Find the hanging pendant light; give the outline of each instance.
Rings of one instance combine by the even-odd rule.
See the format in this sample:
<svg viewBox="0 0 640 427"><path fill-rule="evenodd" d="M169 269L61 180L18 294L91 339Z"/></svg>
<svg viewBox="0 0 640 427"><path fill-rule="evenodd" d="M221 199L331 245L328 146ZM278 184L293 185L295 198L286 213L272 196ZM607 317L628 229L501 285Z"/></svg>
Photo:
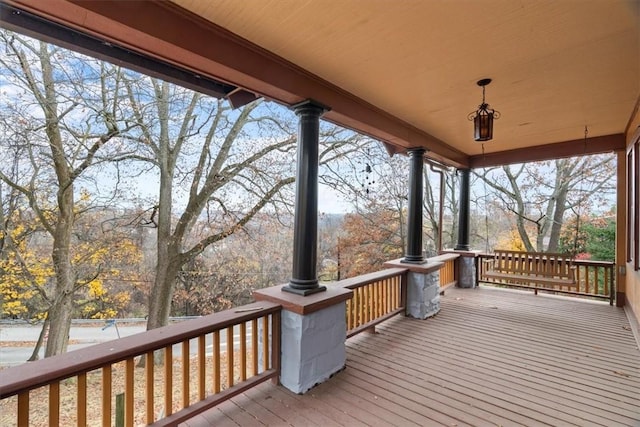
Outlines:
<svg viewBox="0 0 640 427"><path fill-rule="evenodd" d="M493 136L493 123L494 119L497 119L501 116L499 112L489 108L489 106L485 101L485 88L492 80L488 78L478 80L477 84L482 87L483 94L482 98L482 102L477 111L475 111L469 114L468 119L474 121L474 140L481 142L491 140Z"/></svg>

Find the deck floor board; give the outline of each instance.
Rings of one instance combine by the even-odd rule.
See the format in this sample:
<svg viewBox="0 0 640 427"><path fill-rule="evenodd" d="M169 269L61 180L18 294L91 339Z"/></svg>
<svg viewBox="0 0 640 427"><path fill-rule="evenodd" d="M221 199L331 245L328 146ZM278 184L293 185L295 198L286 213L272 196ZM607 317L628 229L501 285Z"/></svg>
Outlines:
<svg viewBox="0 0 640 427"><path fill-rule="evenodd" d="M303 395L297 395L270 383L265 383L215 408L197 416L184 425L189 427L274 425L281 426L487 426L491 425L512 426L576 425L585 426L640 426L640 353L624 310L599 302L518 291L482 287L471 290L450 288L441 299L442 311L429 320L418 320L397 316L377 326L375 334L360 334L347 341L347 369Z"/></svg>

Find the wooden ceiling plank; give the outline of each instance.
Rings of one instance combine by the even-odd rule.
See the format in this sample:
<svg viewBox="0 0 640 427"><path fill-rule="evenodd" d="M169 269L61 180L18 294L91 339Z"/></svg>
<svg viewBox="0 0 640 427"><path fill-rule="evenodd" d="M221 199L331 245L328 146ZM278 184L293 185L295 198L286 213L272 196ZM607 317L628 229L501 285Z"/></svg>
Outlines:
<svg viewBox="0 0 640 427"><path fill-rule="evenodd" d="M306 99L313 99L332 108L325 116L328 120L397 146L403 151L408 148L423 147L456 165L466 165L468 156L431 135L412 126L269 52L171 3L133 0L118 3L117 8L112 1L100 0L91 1L73 0L5 0L6 3L59 23L149 56L206 76L224 81L285 104L292 105Z"/></svg>

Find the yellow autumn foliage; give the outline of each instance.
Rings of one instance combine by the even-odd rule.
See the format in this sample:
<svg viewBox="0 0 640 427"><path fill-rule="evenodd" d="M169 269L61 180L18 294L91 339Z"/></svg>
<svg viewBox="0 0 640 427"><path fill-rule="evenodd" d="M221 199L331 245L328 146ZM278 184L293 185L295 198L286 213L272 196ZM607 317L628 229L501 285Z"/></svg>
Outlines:
<svg viewBox="0 0 640 427"><path fill-rule="evenodd" d="M526 250L525 246L519 235L518 231L512 229L505 235L504 235L497 241L496 248L507 250L524 251Z"/></svg>
<svg viewBox="0 0 640 427"><path fill-rule="evenodd" d="M71 260L80 284L85 280L86 284L77 291L77 299L82 316L95 318L108 318L116 316L129 302L129 296L120 290L110 290L115 285L122 287L122 281L135 280L136 268L142 257L140 249L130 238L113 233L97 234L89 221L86 231L82 230L77 234L83 238L72 245ZM15 217L14 227L8 232L12 245L0 262L0 316L7 317L37 318L44 316L48 308L44 295L52 298L55 285L55 271L51 255L51 238L43 232L35 232L39 228L36 220L27 221Z"/></svg>

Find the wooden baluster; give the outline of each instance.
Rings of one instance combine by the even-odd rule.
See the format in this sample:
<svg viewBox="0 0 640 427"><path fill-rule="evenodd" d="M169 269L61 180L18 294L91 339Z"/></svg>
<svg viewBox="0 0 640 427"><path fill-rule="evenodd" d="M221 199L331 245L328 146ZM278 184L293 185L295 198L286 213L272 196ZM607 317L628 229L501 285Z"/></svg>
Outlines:
<svg viewBox="0 0 640 427"><path fill-rule="evenodd" d="M23 392L18 394L18 399L17 422L20 427L29 425L29 391Z"/></svg>
<svg viewBox="0 0 640 427"><path fill-rule="evenodd" d="M275 370L277 373L281 373L281 361L280 348L281 350L280 334L275 332L272 336L272 343L273 349L272 353L271 368ZM281 312L279 311L271 315L271 327L272 331L281 331ZM279 379L277 375L276 377L272 378L272 382L275 386L279 384Z"/></svg>
<svg viewBox="0 0 640 427"><path fill-rule="evenodd" d="M373 286L369 284L365 286L365 288L368 294L367 303L367 319L366 321L368 322L374 318L375 294Z"/></svg>
<svg viewBox="0 0 640 427"><path fill-rule="evenodd" d="M590 275L589 268L591 268L587 265L584 269L584 284L585 288L584 292L587 293L591 292L590 291Z"/></svg>
<svg viewBox="0 0 640 427"><path fill-rule="evenodd" d="M247 346L246 339L247 341L246 330L246 323L242 322L240 325L240 380L245 382L247 375L246 376L247 365Z"/></svg>
<svg viewBox="0 0 640 427"><path fill-rule="evenodd" d="M171 345L164 348L164 412L165 416L170 416L173 412L173 349Z"/></svg>
<svg viewBox="0 0 640 427"><path fill-rule="evenodd" d="M125 427L133 427L134 421L134 358L128 358L125 363Z"/></svg>
<svg viewBox="0 0 640 427"><path fill-rule="evenodd" d="M87 424L87 373L80 373L77 378L77 387L76 400L77 404L76 409L77 425L81 427L85 427Z"/></svg>
<svg viewBox="0 0 640 427"><path fill-rule="evenodd" d="M227 389L234 385L234 347L233 326L226 328L226 340L227 352L226 350L227 358Z"/></svg>
<svg viewBox="0 0 640 427"><path fill-rule="evenodd" d="M394 307L396 308L400 307L401 303L401 283L402 281L400 276L396 276L393 281L394 291Z"/></svg>
<svg viewBox="0 0 640 427"><path fill-rule="evenodd" d="M358 308L359 312L359 316L358 321L356 326L359 326L365 323L366 313L366 298L365 287L364 286L358 288L359 297Z"/></svg>
<svg viewBox="0 0 640 427"><path fill-rule="evenodd" d="M189 340L181 342L182 368L182 373L181 377L182 383L182 407L185 408L190 405L190 344Z"/></svg>
<svg viewBox="0 0 640 427"><path fill-rule="evenodd" d="M205 399L206 381L206 336L201 334L198 338L198 400L201 401Z"/></svg>
<svg viewBox="0 0 640 427"><path fill-rule="evenodd" d="M265 371L270 368L270 359L269 336L269 317L267 316L262 317L263 328L262 332L263 336L263 370Z"/></svg>
<svg viewBox="0 0 640 427"><path fill-rule="evenodd" d="M399 296L400 290L400 278L401 277L398 276L391 278L392 300L392 307L394 310L398 308L400 304L400 300Z"/></svg>
<svg viewBox="0 0 640 427"><path fill-rule="evenodd" d="M376 315L377 305L377 301L376 288L375 284L376 283L372 284L371 283L366 286L369 290L370 294L370 300L369 321L375 319Z"/></svg>
<svg viewBox="0 0 640 427"><path fill-rule="evenodd" d="M252 319L251 327L252 339L252 367L253 365L252 373L254 376L258 374L258 334L258 323L257 319Z"/></svg>
<svg viewBox="0 0 640 427"><path fill-rule="evenodd" d="M392 295L392 280L393 279L389 278L384 280L387 298L387 306L386 311L387 313L391 312L394 308L393 306Z"/></svg>
<svg viewBox="0 0 640 427"><path fill-rule="evenodd" d="M216 330L213 334L213 374L213 393L216 394L220 392L221 388L221 383L220 379L221 375L220 350L220 331Z"/></svg>
<svg viewBox="0 0 640 427"><path fill-rule="evenodd" d="M575 278L576 282L578 285L578 290L581 291L584 287L583 283L582 282L582 266L578 265L575 270Z"/></svg>
<svg viewBox="0 0 640 427"><path fill-rule="evenodd" d="M145 388L146 410L146 423L151 424L155 421L154 394L155 387L154 372L155 363L154 358L154 351L148 351L145 356Z"/></svg>
<svg viewBox="0 0 640 427"><path fill-rule="evenodd" d="M49 425L52 427L56 427L60 425L60 383L57 381L49 384L49 411L48 415L49 419Z"/></svg>
<svg viewBox="0 0 640 427"><path fill-rule="evenodd" d="M373 288L375 289L376 295L376 305L373 317L374 320L379 317L383 307L382 307L384 299L382 291L381 282L382 281L377 281L372 284Z"/></svg>
<svg viewBox="0 0 640 427"><path fill-rule="evenodd" d="M356 289L355 288L355 293L357 293L357 303L356 307L357 313L357 318L354 327L358 327L359 326L363 323L362 320L364 315L363 306L363 289L364 288L360 287Z"/></svg>
<svg viewBox="0 0 640 427"><path fill-rule="evenodd" d="M102 368L102 423L103 427L111 427L112 395L112 369L111 364Z"/></svg>
<svg viewBox="0 0 640 427"><path fill-rule="evenodd" d="M379 284L379 282L373 282L375 283L371 284L373 290L374 296L374 300L373 298L374 303L372 315L372 320L377 318L379 315L381 299Z"/></svg>
<svg viewBox="0 0 640 427"><path fill-rule="evenodd" d="M373 300L374 298L373 291L370 285L366 285L365 289L367 296L367 303L366 316L365 323L367 323L371 321L373 317L373 304L374 304Z"/></svg>
<svg viewBox="0 0 640 427"><path fill-rule="evenodd" d="M384 291L385 289L384 285L384 281L377 281L376 286L379 290L379 297L378 312L376 317L380 317L384 314L386 307L386 296Z"/></svg>
<svg viewBox="0 0 640 427"><path fill-rule="evenodd" d="M352 321L351 328L355 328L359 325L360 303L360 297L359 288L355 288L357 289L353 289L352 308Z"/></svg>

